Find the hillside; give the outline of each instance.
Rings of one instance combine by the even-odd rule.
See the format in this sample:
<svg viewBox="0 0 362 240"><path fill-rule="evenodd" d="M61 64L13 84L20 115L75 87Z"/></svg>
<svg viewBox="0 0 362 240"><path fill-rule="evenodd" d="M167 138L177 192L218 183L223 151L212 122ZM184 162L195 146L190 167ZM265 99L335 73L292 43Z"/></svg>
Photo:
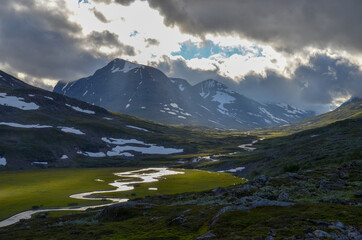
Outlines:
<svg viewBox="0 0 362 240"><path fill-rule="evenodd" d="M71 98L30 86L11 76L1 72L0 85L0 138L1 147L0 152L0 168L15 169L62 167L91 167L150 165L161 165L176 161L164 158L169 155L184 155L212 151L226 147L231 143L235 145L241 141L246 141L242 136L202 132L196 130L192 131L176 127L168 126L122 114L113 113L99 107Z"/></svg>

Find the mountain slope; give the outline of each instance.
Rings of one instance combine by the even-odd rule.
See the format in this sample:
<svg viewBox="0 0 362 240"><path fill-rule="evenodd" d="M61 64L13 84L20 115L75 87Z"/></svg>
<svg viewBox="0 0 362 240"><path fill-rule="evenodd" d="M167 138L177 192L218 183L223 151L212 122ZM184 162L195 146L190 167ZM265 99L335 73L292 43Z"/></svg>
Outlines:
<svg viewBox="0 0 362 240"><path fill-rule="evenodd" d="M266 136L285 135L306 130L325 126L334 122L347 119L362 118L362 99L355 99L352 101L348 101L336 109L327 113L323 114L297 122L280 126L275 126L265 130L266 131L260 131L256 133L259 135Z"/></svg>
<svg viewBox="0 0 362 240"><path fill-rule="evenodd" d="M65 167L112 166L157 165L162 165L174 161L159 157L175 154L184 154L196 153L220 147L220 139L226 143L239 142L242 137L230 138L226 135L219 135L214 137L205 133L167 126L125 115L112 113L102 108L74 99L30 86L11 76L1 73L0 84L0 168L10 168Z"/></svg>
<svg viewBox="0 0 362 240"><path fill-rule="evenodd" d="M163 73L157 69L119 59L115 59L103 68L96 71L94 75L69 83L58 83L54 89L55 92L100 106L112 111L129 114L135 116L168 124L197 124L206 126L230 129L247 129L288 123L313 116L313 112L296 109L287 105L261 104L232 91L222 84L214 80L206 80L192 87L186 80L175 78L169 78Z"/></svg>

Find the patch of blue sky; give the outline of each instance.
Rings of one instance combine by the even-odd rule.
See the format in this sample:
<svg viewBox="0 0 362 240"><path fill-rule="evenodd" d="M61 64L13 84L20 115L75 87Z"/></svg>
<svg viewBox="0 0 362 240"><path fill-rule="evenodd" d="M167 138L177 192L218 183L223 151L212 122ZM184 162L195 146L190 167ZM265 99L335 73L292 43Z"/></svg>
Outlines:
<svg viewBox="0 0 362 240"><path fill-rule="evenodd" d="M133 37L134 37L138 35L140 33L136 30L135 30L128 36Z"/></svg>
<svg viewBox="0 0 362 240"><path fill-rule="evenodd" d="M181 50L177 52L172 52L171 55L174 56L181 56L185 59L188 60L196 58L200 59L203 58L208 58L213 55L220 54L226 57L229 57L235 54L241 55L246 56L244 55L250 54L255 57L263 57L263 49L257 46L255 46L248 48L242 46L232 47L221 46L211 41L207 41L206 43L201 46L197 45L197 44L190 41L180 43Z"/></svg>

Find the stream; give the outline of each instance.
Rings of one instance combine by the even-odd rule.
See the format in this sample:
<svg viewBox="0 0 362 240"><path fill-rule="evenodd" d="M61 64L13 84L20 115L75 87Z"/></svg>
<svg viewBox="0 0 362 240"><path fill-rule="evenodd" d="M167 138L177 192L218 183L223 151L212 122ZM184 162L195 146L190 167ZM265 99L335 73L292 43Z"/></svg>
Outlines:
<svg viewBox="0 0 362 240"><path fill-rule="evenodd" d="M84 211L90 209L108 206L119 203L129 201L125 198L116 198L98 197L90 196L96 194L103 194L110 193L133 190L134 188L134 184L155 182L159 181L161 177L168 175L183 174L184 172L170 170L166 168L148 168L125 172L115 173L113 174L120 177L126 177L131 179L128 181L117 180L109 184L117 189L111 190L96 191L74 194L69 197L71 198L81 200L96 200L100 201L105 200L111 201L111 203L103 204L99 205L95 205L80 207L75 207L53 208L34 210L30 210L19 213L11 217L0 222L0 228L8 226L16 223L23 219L30 219L33 214L52 211ZM151 190L158 190L156 189L148 189Z"/></svg>
<svg viewBox="0 0 362 240"><path fill-rule="evenodd" d="M130 181L125 181L117 180L109 184L117 189L111 190L96 191L74 194L69 197L71 198L81 200L107 200L112 202L106 204L76 207L53 208L34 210L30 210L19 213L7 219L0 222L0 228L8 226L16 223L23 219L30 219L33 214L52 211L84 211L90 209L108 206L119 203L128 201L130 199L122 198L116 198L98 197L90 196L96 194L102 194L125 191L134 190L133 184L156 182L163 176L178 174L183 174L184 172L175 171L164 168L148 168L131 171L118 173L113 174L120 177L126 177L131 178ZM246 151L253 151L257 148L251 146L260 141L264 139L262 137L261 139L252 141L252 142L247 144L243 144L238 147ZM240 171L244 169L244 167L240 167L238 168L220 171L218 172L235 172ZM226 155L232 155L240 152L233 152L233 153L208 156L209 158L221 156ZM97 179L95 181L101 181L103 180ZM151 190L158 190L156 189L148 189ZM134 180L135 177L138 180Z"/></svg>

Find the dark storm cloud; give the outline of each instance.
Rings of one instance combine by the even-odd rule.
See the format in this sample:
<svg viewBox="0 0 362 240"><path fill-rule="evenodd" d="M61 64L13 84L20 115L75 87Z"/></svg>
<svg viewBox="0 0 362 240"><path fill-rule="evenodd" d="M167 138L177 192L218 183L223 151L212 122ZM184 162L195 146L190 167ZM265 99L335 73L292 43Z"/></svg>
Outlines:
<svg viewBox="0 0 362 240"><path fill-rule="evenodd" d="M204 80L212 78L213 79L224 82L228 82L232 83L233 81L229 79L222 77L217 73L217 68L215 65L215 70L211 70L207 71L199 69L193 69L189 68L184 60L180 59L175 60L171 59L167 56L163 55L161 62L149 62L149 66L150 65L159 69L164 72L168 76L177 78L181 78L187 80L191 84L195 84Z"/></svg>
<svg viewBox="0 0 362 240"><path fill-rule="evenodd" d="M265 77L257 75L247 75L244 80L240 82L237 88L238 92L250 97L267 102L284 102L289 103L306 108L311 108L318 111L320 106L331 104L336 97L346 97L350 95L354 96L361 97L362 93L362 73L357 66L350 63L345 59L339 58L332 58L325 55L316 55L310 58L309 64L305 66L301 66L297 68L292 79L286 78L272 71L268 71Z"/></svg>
<svg viewBox="0 0 362 240"><path fill-rule="evenodd" d="M172 60L167 57L163 57L163 61L157 63L153 63L154 66L159 68L171 77L178 77L183 78L194 84L207 79L211 78L224 83L232 89L250 98L265 102L283 102L293 104L297 106L318 111L328 110L325 108L321 110L321 107L332 103L336 96L346 96L350 95L360 97L362 97L362 73L356 65L351 64L348 60L341 58L332 58L325 55L315 55L310 58L308 65L299 66L294 73L294 76L290 79L283 76L273 71L268 70L265 77L254 74L248 74L238 84L232 79L220 76L217 68L212 71L205 71L198 69L190 69L182 59Z"/></svg>
<svg viewBox="0 0 362 240"><path fill-rule="evenodd" d="M148 38L144 39L147 44L146 48L147 47L154 46L158 46L160 43L157 39L151 38Z"/></svg>
<svg viewBox="0 0 362 240"><path fill-rule="evenodd" d="M227 35L234 34L263 42L272 45L280 50L292 52L307 46L312 46L321 48L330 47L362 52L362 1L350 0L321 0L317 1L301 0L296 1L284 0L276 0L272 1L266 0L227 0L223 1L217 0L148 0L151 7L156 9L165 17L164 23L169 26L177 25L182 31L203 37L207 33L223 34ZM129 5L136 0L120 1L112 1L106 0L102 2L117 2L124 5Z"/></svg>
<svg viewBox="0 0 362 240"><path fill-rule="evenodd" d="M96 48L98 48L102 46L107 46L107 47L116 49L118 55L123 55L134 56L136 55L135 50L132 46L126 45L120 42L117 34L112 33L106 30L107 31L99 32L92 31L87 37L87 42L92 45Z"/></svg>
<svg viewBox="0 0 362 240"><path fill-rule="evenodd" d="M111 44L111 46L117 49L117 54L134 55L134 49L119 42L112 33L106 32L99 33L95 32L86 37L81 34L82 29L78 24L71 22L67 19L68 12L64 2L55 2L58 6L59 11L52 11L35 4L33 0L19 1L3 0L0 9L0 65L8 66L9 73L14 74L21 72L27 74L31 78L43 78L73 80L82 76L90 74L103 65L109 60L109 56L102 54L98 50L101 46ZM20 4L21 8L16 11L15 4Z"/></svg>
<svg viewBox="0 0 362 240"><path fill-rule="evenodd" d="M98 20L104 23L109 23L110 21L104 16L102 12L99 11L94 8L92 9L93 13Z"/></svg>

